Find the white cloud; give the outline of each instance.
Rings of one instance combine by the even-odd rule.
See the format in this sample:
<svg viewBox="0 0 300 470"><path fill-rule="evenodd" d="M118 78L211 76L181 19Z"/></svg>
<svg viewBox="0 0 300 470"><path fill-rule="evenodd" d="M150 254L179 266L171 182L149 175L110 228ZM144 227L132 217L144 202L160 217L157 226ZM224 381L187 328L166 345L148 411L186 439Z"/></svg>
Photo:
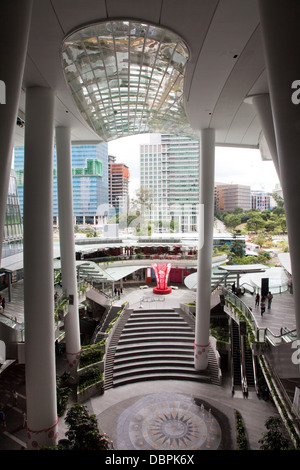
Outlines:
<svg viewBox="0 0 300 470"><path fill-rule="evenodd" d="M275 168L272 161L262 161L259 150L253 149L231 148L217 147L216 150L215 173L215 181L227 183L241 184L250 186L252 190L263 190L267 192L272 192L275 187L279 182Z"/></svg>
<svg viewBox="0 0 300 470"><path fill-rule="evenodd" d="M263 190L267 192L272 192L275 187L275 185L279 183L276 171L272 161L262 161L259 150L255 149L250 149L222 147L216 147L215 174L215 182L221 182L248 185L254 190ZM149 141L149 134L143 134L134 136L121 138L108 143L108 148L109 154L117 157L116 161L128 165L130 173L130 195L134 194L135 190L139 188L140 168L140 164L139 153L141 144L147 144Z"/></svg>

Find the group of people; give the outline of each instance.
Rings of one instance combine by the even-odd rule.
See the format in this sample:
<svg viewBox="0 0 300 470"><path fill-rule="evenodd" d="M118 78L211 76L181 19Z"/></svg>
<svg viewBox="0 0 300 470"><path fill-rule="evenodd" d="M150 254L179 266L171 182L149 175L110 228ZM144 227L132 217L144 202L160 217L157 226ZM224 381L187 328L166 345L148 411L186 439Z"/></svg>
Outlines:
<svg viewBox="0 0 300 470"><path fill-rule="evenodd" d="M262 317L265 312L266 306L266 302L267 300L268 308L269 309L270 309L272 304L273 296L271 292L269 291L267 295L268 296L262 296L261 299L259 293L256 294L255 301L255 305L257 308L260 304L261 314Z"/></svg>
<svg viewBox="0 0 300 470"><path fill-rule="evenodd" d="M120 299L120 295L121 295L123 291L122 287L118 288L120 289L115 288L114 291L115 296L118 296L118 299Z"/></svg>
<svg viewBox="0 0 300 470"><path fill-rule="evenodd" d="M7 423L6 422L6 414L3 406L1 403L0 408L0 427L5 428ZM12 395L13 402L13 406L16 407L18 404L18 394L16 390L13 390ZM27 416L25 410L23 413L23 427L24 429L27 425Z"/></svg>

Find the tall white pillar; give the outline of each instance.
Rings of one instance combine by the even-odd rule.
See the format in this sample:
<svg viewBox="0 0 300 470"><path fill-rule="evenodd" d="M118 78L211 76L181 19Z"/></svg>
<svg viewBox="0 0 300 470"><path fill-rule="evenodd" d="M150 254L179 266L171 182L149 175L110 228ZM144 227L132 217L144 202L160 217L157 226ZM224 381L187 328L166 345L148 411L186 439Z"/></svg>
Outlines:
<svg viewBox="0 0 300 470"><path fill-rule="evenodd" d="M201 131L200 142L199 188L199 241L198 250L197 273L196 314L195 339L194 349L195 353L194 358L194 365L197 370L203 370L207 368L208 364L209 338L211 298L211 280L213 237L214 211L214 175L215 153L215 133L214 129L205 129Z"/></svg>
<svg viewBox="0 0 300 470"><path fill-rule="evenodd" d="M25 0L18 3L17 12L15 3L10 0L1 0L0 31L1 71L0 78L4 85L2 89L4 96L1 96L0 113L0 144L1 166L0 203L0 264L1 258L4 228L7 200L8 189L11 169L17 116L25 62L27 51L28 38L30 27L32 4L32 0Z"/></svg>
<svg viewBox="0 0 300 470"><path fill-rule="evenodd" d="M253 104L257 113L263 133L265 137L277 174L279 180L280 182L280 171L278 157L273 117L269 94L265 93L263 94L251 95L245 99L245 102Z"/></svg>
<svg viewBox="0 0 300 470"><path fill-rule="evenodd" d="M77 367L80 356L81 349L78 304L76 269L74 232L73 219L73 202L72 179L71 135L70 129L66 127L56 127L57 177L58 204L59 218L60 248L61 257L62 283L63 289L69 298L68 312L65 318L66 361L70 372L76 379L77 371Z"/></svg>
<svg viewBox="0 0 300 470"><path fill-rule="evenodd" d="M294 0L286 0L282 2L275 2L271 0L258 0L259 11L269 88L270 97L273 115L280 170L281 183L284 197L292 271L296 322L298 338L300 338L300 311L298 307L300 303L300 212L300 160L299 156L300 142L300 104L293 104L292 95L296 90L292 88L293 82L300 79L299 53L300 35L299 23L300 19L300 3Z"/></svg>
<svg viewBox="0 0 300 470"><path fill-rule="evenodd" d="M28 437L28 449L37 449L41 446L51 446L57 444L57 423L55 350L54 323L54 290L52 213L53 173L53 143L54 95L50 89L38 87L33 87L26 90L25 162L24 167L24 290L26 381Z"/></svg>

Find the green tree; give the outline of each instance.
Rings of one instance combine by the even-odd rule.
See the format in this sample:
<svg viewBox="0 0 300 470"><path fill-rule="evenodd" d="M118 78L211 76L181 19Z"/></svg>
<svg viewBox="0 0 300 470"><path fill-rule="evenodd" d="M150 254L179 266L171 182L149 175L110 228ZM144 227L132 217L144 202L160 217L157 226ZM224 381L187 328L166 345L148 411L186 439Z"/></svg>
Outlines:
<svg viewBox="0 0 300 470"><path fill-rule="evenodd" d="M227 228L233 229L241 223L241 218L239 214L230 214L226 215L223 221Z"/></svg>
<svg viewBox="0 0 300 470"><path fill-rule="evenodd" d="M269 220L270 216L271 218L272 212L269 210L265 210L260 213L260 214L262 218L266 221Z"/></svg>
<svg viewBox="0 0 300 470"><path fill-rule="evenodd" d="M66 435L71 443L74 450L106 450L110 448L110 443L105 436L101 435L98 429L97 420L95 415L90 415L85 405L75 403L69 410L66 415L65 422L69 428Z"/></svg>
<svg viewBox="0 0 300 470"><path fill-rule="evenodd" d="M152 231L150 227L153 222L151 219L151 210L153 202L153 197L152 193L148 188L141 187L135 191L135 197L131 201L131 211L135 212L137 217L130 225L131 227L135 227L136 231L141 234L151 235L151 231ZM145 213L150 211L150 221L146 220Z"/></svg>
<svg viewBox="0 0 300 470"><path fill-rule="evenodd" d="M151 209L152 202L153 198L152 192L148 189L143 187L140 187L139 189L135 191L135 197L131 201L132 208L139 212L142 216L144 214L145 210Z"/></svg>
<svg viewBox="0 0 300 470"><path fill-rule="evenodd" d="M280 418L270 416L266 421L265 425L268 430L259 441L262 450L288 450L290 447L290 442L284 434L284 429L283 424Z"/></svg>
<svg viewBox="0 0 300 470"><path fill-rule="evenodd" d="M257 231L263 229L265 226L265 222L260 215L256 215L248 219L246 226L248 231L255 231L257 234Z"/></svg>
<svg viewBox="0 0 300 470"><path fill-rule="evenodd" d="M287 229L286 219L285 216L281 216L279 219L279 223L282 231L284 233L286 233Z"/></svg>
<svg viewBox="0 0 300 470"><path fill-rule="evenodd" d="M248 211L247 211L242 214L241 215L241 223L245 223L250 219L255 216L259 215L259 211L256 209L252 209Z"/></svg>
<svg viewBox="0 0 300 470"><path fill-rule="evenodd" d="M273 209L273 213L279 215L284 215L285 213L284 204L284 200L279 194L275 193L273 193L272 196L276 203L276 207Z"/></svg>
<svg viewBox="0 0 300 470"><path fill-rule="evenodd" d="M265 228L267 232L274 232L276 230L277 226L277 224L275 220L273 220L269 219L265 224Z"/></svg>
<svg viewBox="0 0 300 470"><path fill-rule="evenodd" d="M238 207L236 207L233 212L235 214L243 214L244 210L242 208Z"/></svg>
<svg viewBox="0 0 300 470"><path fill-rule="evenodd" d="M56 385L57 383L57 412L59 417L63 416L67 406L68 399L72 391L72 389L70 385L69 384L71 378L70 374L65 372L65 373L60 376L57 376Z"/></svg>
<svg viewBox="0 0 300 470"><path fill-rule="evenodd" d="M284 200L278 193L274 192L272 195L272 196L276 203L278 208L284 208Z"/></svg>
<svg viewBox="0 0 300 470"><path fill-rule="evenodd" d="M261 234L259 234L256 240L256 242L260 247L261 248L264 244L266 240L265 236Z"/></svg>

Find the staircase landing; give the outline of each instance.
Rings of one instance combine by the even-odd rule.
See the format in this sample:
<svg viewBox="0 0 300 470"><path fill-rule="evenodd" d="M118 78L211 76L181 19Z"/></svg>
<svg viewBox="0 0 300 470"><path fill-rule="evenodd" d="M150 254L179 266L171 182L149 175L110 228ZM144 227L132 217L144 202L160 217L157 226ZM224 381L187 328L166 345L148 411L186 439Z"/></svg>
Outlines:
<svg viewBox="0 0 300 470"><path fill-rule="evenodd" d="M179 309L152 310L139 309L137 310L127 310L119 320L112 335L106 356L105 371L105 389L141 381L170 379L200 381L200 382L220 384L218 376L218 368L213 350L209 350L209 367L204 371L197 371L194 367L194 320Z"/></svg>

